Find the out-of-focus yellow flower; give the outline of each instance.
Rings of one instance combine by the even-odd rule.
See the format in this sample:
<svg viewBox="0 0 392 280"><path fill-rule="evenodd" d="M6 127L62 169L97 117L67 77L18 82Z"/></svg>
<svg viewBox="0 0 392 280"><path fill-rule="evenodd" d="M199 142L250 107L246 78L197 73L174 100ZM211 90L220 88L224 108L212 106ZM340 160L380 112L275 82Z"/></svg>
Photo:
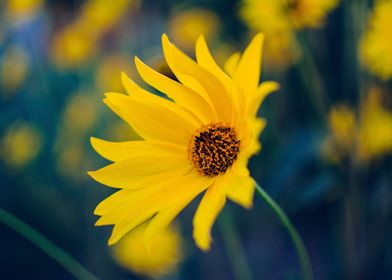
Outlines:
<svg viewBox="0 0 392 280"><path fill-rule="evenodd" d="M118 0L109 2L105 0L88 0L84 5L79 16L72 23L54 36L51 51L53 60L59 67L74 67L80 65L94 56L97 52L99 48L100 39L122 18L131 6L135 7L139 1L133 0Z"/></svg>
<svg viewBox="0 0 392 280"><path fill-rule="evenodd" d="M153 278L157 278L172 272L183 258L183 247L181 234L176 226L171 226L159 235L150 248L147 248L144 240L144 236L146 225L142 225L127 234L126 236L113 247L113 255L116 261L123 267L132 271L137 274L147 276Z"/></svg>
<svg viewBox="0 0 392 280"><path fill-rule="evenodd" d="M272 69L284 69L300 60L302 54L301 49L297 41L293 32L285 31L277 32L273 34L267 36L265 47L265 61L266 65Z"/></svg>
<svg viewBox="0 0 392 280"><path fill-rule="evenodd" d="M382 104L382 96L381 91L377 88L372 88L370 91L368 96L363 103L360 114L360 123L358 135L357 153L359 160L367 161L385 154L392 152L392 112L387 110Z"/></svg>
<svg viewBox="0 0 392 280"><path fill-rule="evenodd" d="M61 147L61 148L57 149L57 168L61 175L75 179L84 179L80 174L80 170L84 170L83 166L86 159L86 152L81 144L73 143Z"/></svg>
<svg viewBox="0 0 392 280"><path fill-rule="evenodd" d="M6 3L5 8L5 12L6 16L12 20L21 21L26 20L30 18L36 14L41 8L43 3L43 0L8 0Z"/></svg>
<svg viewBox="0 0 392 280"><path fill-rule="evenodd" d="M171 18L169 24L169 33L173 38L176 43L182 48L188 51L193 48L193 44L200 35L204 35L207 39L211 39L217 36L221 24L219 19L212 11L204 9L195 8L188 10L179 12L174 14Z"/></svg>
<svg viewBox="0 0 392 280"><path fill-rule="evenodd" d="M42 141L41 136L37 128L29 123L22 122L20 123L16 123L10 126L5 133L0 142L0 149L1 151L0 155L5 162L11 167L17 168L21 168L29 163L37 156L40 151L42 145Z"/></svg>
<svg viewBox="0 0 392 280"><path fill-rule="evenodd" d="M323 147L323 152L333 161L338 161L345 157L350 150L352 150L355 144L355 140L357 131L357 126L355 112L350 108L346 106L342 105L337 106L332 108L329 114L328 118L328 122L330 131L330 135L324 143Z"/></svg>
<svg viewBox="0 0 392 280"><path fill-rule="evenodd" d="M329 119L330 135L324 143L324 151L329 158L338 161L350 154L354 155L355 159L364 162L370 161L385 154L392 153L392 113L383 107L381 91L376 88L372 88L367 96L361 104L359 112L357 116L353 110L344 106L339 106L332 109L329 115Z"/></svg>
<svg viewBox="0 0 392 280"><path fill-rule="evenodd" d="M105 91L109 91L109 90L118 92L124 89L121 82L121 75L119 74L121 71L130 72L130 64L124 62L128 60L123 56L115 54L106 55L99 64L96 71L95 79L97 84L101 90Z"/></svg>
<svg viewBox="0 0 392 280"><path fill-rule="evenodd" d="M52 45L51 54L54 61L56 65L63 67L74 67L79 65L95 55L97 52L97 46L98 42L96 37L90 34L86 34L76 27L74 28L69 28L61 32L55 36Z"/></svg>
<svg viewBox="0 0 392 280"><path fill-rule="evenodd" d="M81 174L80 170L85 170L91 167L91 161L88 155L84 139L85 139L86 135L90 134L97 120L98 116L97 104L99 100L98 96L91 95L87 92L82 90L70 97L64 109L56 138L56 140L53 151L56 155L58 171L62 175L78 181L78 182L87 179Z"/></svg>
<svg viewBox="0 0 392 280"><path fill-rule="evenodd" d="M315 28L322 26L328 13L338 5L339 0L277 0L273 1L267 0L243 0L243 5L241 11L241 15L250 28L258 31L262 31L268 33L278 31L290 31L294 29Z"/></svg>
<svg viewBox="0 0 392 280"><path fill-rule="evenodd" d="M295 29L300 29L308 27L311 28L316 28L321 27L324 23L325 19L329 12L336 8L340 1L341 0L283 0L287 12L290 20L293 25Z"/></svg>
<svg viewBox="0 0 392 280"><path fill-rule="evenodd" d="M19 89L23 84L28 73L30 66L30 58L28 54L21 47L15 46L10 46L6 51L4 55L0 61L0 82L4 93L9 94L13 93Z"/></svg>
<svg viewBox="0 0 392 280"><path fill-rule="evenodd" d="M64 124L67 129L72 129L74 134L76 130L82 131L86 133L86 130L93 126L97 118L97 100L96 100L87 94L79 93L71 97L70 98L66 106L63 116L63 120Z"/></svg>
<svg viewBox="0 0 392 280"><path fill-rule="evenodd" d="M322 26L326 16L340 2L336 0L243 0L243 4L240 13L242 18L251 30L258 32L264 32L267 36L265 51L265 55L268 60L266 64L273 68L284 69L298 61L301 56L301 51L295 36L295 31L299 29L308 28L316 28Z"/></svg>
<svg viewBox="0 0 392 280"><path fill-rule="evenodd" d="M392 38L391 34L392 18L392 1L378 1L369 19L367 31L363 35L360 45L360 59L364 66L372 72L372 73L385 80L392 78Z"/></svg>

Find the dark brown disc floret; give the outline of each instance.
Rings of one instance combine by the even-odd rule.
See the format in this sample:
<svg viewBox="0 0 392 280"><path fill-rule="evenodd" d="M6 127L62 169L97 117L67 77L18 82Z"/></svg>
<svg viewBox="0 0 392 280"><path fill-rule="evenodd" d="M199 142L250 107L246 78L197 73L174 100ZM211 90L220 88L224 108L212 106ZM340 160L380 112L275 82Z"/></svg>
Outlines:
<svg viewBox="0 0 392 280"><path fill-rule="evenodd" d="M196 132L194 136L192 137L189 149L189 156L193 164L202 175L213 177L225 173L228 168L232 166L237 157L240 150L240 140L238 140L235 131L232 127L219 123L215 124L211 124L204 126Z"/></svg>

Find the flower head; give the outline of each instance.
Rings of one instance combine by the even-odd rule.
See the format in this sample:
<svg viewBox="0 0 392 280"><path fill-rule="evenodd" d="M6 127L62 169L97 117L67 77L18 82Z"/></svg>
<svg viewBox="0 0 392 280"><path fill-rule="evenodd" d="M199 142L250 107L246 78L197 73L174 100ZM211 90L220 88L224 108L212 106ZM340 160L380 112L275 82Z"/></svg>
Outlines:
<svg viewBox="0 0 392 280"><path fill-rule="evenodd" d="M369 25L367 30L363 36L360 47L360 57L363 64L366 67L374 74L385 80L386 80L392 77L392 36L390 36L390 28L392 25L392 17L390 16L392 12L392 2L388 1L380 1L376 6L369 20Z"/></svg>
<svg viewBox="0 0 392 280"><path fill-rule="evenodd" d="M205 192L193 220L194 230L193 234L197 245L204 250L209 250L211 241L210 233L213 223L225 204L227 198L247 208L251 208L255 184L247 168L248 159L260 149L258 138L265 125L265 120L257 118L257 112L266 95L278 88L276 82L266 82L259 84L263 35L259 34L253 40L242 55L236 54L228 60L225 72L218 66L210 53L204 38L200 37L196 43L196 61L191 59L170 42L165 34L162 38L163 51L167 62L179 82L172 80L150 68L137 58L135 60L137 69L144 81L159 91L167 95L168 99L152 94L141 88L123 73L122 82L129 95L114 93L107 93L104 102L139 134L143 140L114 143L94 138L91 139L93 147L104 157L114 162L110 165L89 174L97 181L120 190L99 204L94 213L101 216L96 225L115 225L108 244L114 244L128 232L146 221L145 240L149 243L198 195Z"/></svg>

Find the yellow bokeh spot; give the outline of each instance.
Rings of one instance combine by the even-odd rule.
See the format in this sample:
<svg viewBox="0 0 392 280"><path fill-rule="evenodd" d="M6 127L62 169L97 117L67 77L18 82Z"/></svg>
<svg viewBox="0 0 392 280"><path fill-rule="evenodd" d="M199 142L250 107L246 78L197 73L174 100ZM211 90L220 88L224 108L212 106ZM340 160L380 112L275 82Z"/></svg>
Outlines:
<svg viewBox="0 0 392 280"><path fill-rule="evenodd" d="M195 8L196 9L192 9L175 13L171 18L169 24L169 34L173 37L175 42L181 47L189 51L194 48L194 43L200 35L204 35L207 39L216 37L219 31L220 27L220 20L213 12L208 10Z"/></svg>
<svg viewBox="0 0 392 280"><path fill-rule="evenodd" d="M360 123L358 135L358 143L357 150L358 158L363 161L368 161L385 154L392 153L392 113L382 106L382 96L381 91L377 88L372 88L367 97L362 104L360 115Z"/></svg>
<svg viewBox="0 0 392 280"><path fill-rule="evenodd" d="M381 91L377 88L371 88L366 97L361 104L357 114L350 108L343 106L334 107L329 114L329 127L330 133L323 145L323 150L332 161L338 161L350 155L359 162L368 162L383 155L392 153L392 112L386 109L382 104L382 96Z"/></svg>
<svg viewBox="0 0 392 280"><path fill-rule="evenodd" d="M19 89L23 84L30 68L30 58L26 51L20 47L16 46L10 46L6 51L4 55L0 61L0 82L5 94L9 95L13 93Z"/></svg>
<svg viewBox="0 0 392 280"><path fill-rule="evenodd" d="M19 21L25 19L27 19L34 15L41 9L43 2L43 0L8 0L6 3L5 8L5 12L7 16L13 20L17 20Z"/></svg>
<svg viewBox="0 0 392 280"><path fill-rule="evenodd" d="M171 272L176 268L179 263L183 258L183 249L182 238L178 229L175 225L168 228L153 241L150 251L147 248L144 240L144 236L146 225L142 225L125 235L117 244L113 246L113 254L114 258L121 266L134 272L135 273L153 278L162 276Z"/></svg>
<svg viewBox="0 0 392 280"><path fill-rule="evenodd" d="M60 68L71 68L79 66L92 58L98 53L102 36L106 34L115 24L121 20L130 7L136 8L139 1L133 0L119 0L109 2L105 0L87 0L84 5L78 17L61 31L54 36L51 48L52 61Z"/></svg>
<svg viewBox="0 0 392 280"><path fill-rule="evenodd" d="M339 4L340 0L284 0L286 7L288 7L288 14L289 18L295 29L310 28L317 28L323 26L327 15L332 10Z"/></svg>
<svg viewBox="0 0 392 280"><path fill-rule="evenodd" d="M360 59L363 65L372 73L385 80L392 78L392 37L390 32L392 24L392 1L379 1L370 17L367 30L362 37L360 45Z"/></svg>
<svg viewBox="0 0 392 280"><path fill-rule="evenodd" d="M29 163L37 156L41 149L42 143L42 139L38 129L29 123L22 122L20 123L16 123L10 126L5 133L2 138L0 142L1 154L2 159L11 167L17 168L21 168Z"/></svg>
<svg viewBox="0 0 392 280"><path fill-rule="evenodd" d="M90 128L95 124L97 117L97 100L95 100L91 97L86 94L78 93L71 97L70 98L66 106L63 116L63 123L67 129L71 129L75 132L77 130L86 132Z"/></svg>
<svg viewBox="0 0 392 280"><path fill-rule="evenodd" d="M112 54L110 55L106 55L100 62L97 68L95 77L96 83L100 88L104 92L111 91L118 92L123 90L123 86L121 82L121 74L120 76L121 71L130 72L130 67L127 59L120 55Z"/></svg>

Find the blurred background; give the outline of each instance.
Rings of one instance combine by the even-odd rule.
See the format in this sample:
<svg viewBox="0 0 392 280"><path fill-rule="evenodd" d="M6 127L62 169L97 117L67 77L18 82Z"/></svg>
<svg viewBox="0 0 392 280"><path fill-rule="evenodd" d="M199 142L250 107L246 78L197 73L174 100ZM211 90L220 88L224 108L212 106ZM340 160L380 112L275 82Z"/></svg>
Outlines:
<svg viewBox="0 0 392 280"><path fill-rule="evenodd" d="M163 59L160 43L161 34L166 33L179 47L193 57L195 39L201 34L205 35L213 53L221 66L233 52L242 51L254 34L261 31L266 34L262 80L277 80L282 88L268 98L258 113L268 119L268 125L261 137L263 151L251 160L250 167L253 176L287 213L297 227L309 252L316 279L392 279L392 1L348 0L166 0L87 0L83 1L25 0L2 0L0 4L0 208L14 215L51 241L56 248L38 242L65 262L72 258L100 279L301 279L298 259L290 239L272 211L256 195L253 208L249 211L229 202L213 229L214 242L210 252L202 253L193 243L191 221L198 199L184 211L150 256L146 253L138 234L134 232L113 248L106 246L111 227L94 227L96 218L93 214L94 207L114 190L94 182L85 173L103 166L107 163L93 151L89 142L90 136L116 141L137 139L137 135L101 102L106 91L124 92L120 82L120 72L124 71L142 84L133 64L135 54L161 73L173 76ZM67 269L5 223L6 213L0 210L0 279L75 279L74 262Z"/></svg>

